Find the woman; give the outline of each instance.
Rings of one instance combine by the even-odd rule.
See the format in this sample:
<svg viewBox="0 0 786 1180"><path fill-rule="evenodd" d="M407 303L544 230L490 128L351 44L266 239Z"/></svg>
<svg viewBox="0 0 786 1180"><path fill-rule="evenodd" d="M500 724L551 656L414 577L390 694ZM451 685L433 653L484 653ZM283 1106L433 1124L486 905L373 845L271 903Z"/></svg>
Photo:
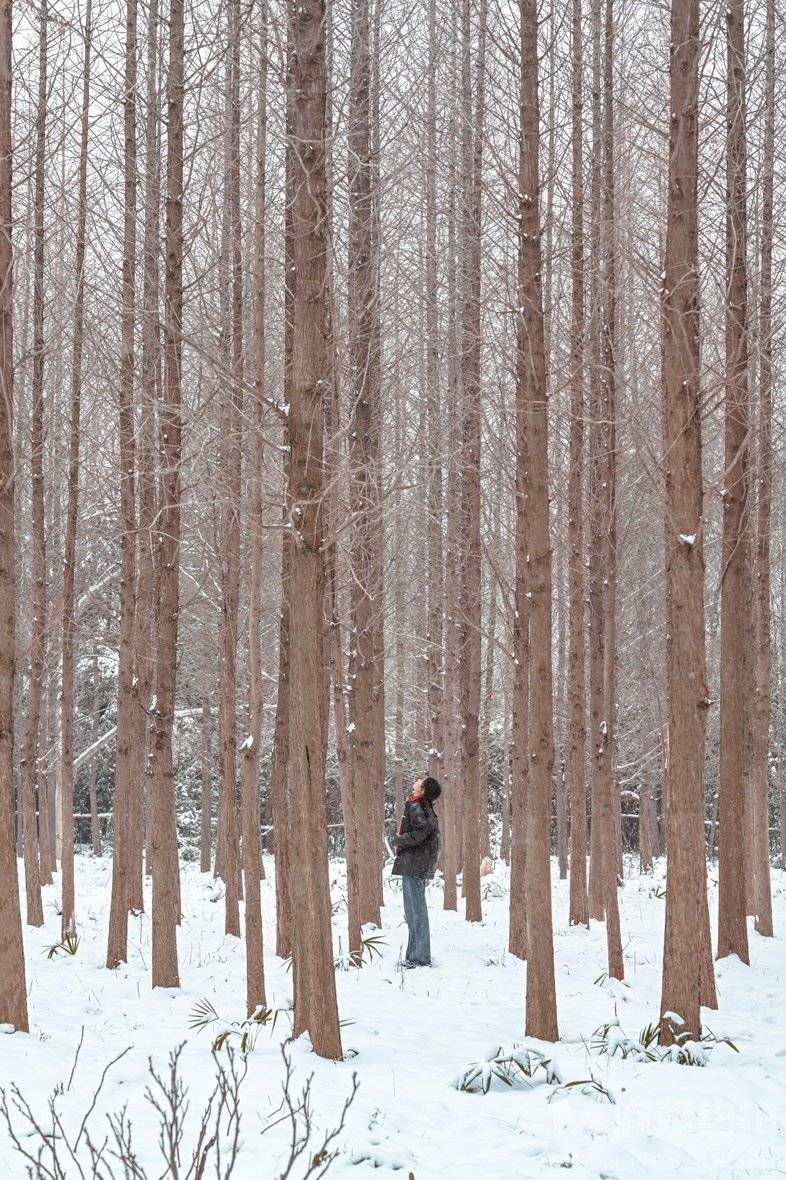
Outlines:
<svg viewBox="0 0 786 1180"><path fill-rule="evenodd" d="M431 776L415 782L411 797L406 801L399 833L393 840L397 853L391 873L402 877L404 907L409 937L404 967L431 966L429 918L425 894L426 881L435 875L440 847L439 825L433 804L441 793L440 784Z"/></svg>

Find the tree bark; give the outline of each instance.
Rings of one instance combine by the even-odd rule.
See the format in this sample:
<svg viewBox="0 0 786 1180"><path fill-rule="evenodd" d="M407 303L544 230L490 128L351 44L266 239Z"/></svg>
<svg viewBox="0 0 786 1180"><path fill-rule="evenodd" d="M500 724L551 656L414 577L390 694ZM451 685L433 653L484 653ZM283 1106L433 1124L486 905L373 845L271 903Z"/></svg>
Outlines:
<svg viewBox="0 0 786 1180"><path fill-rule="evenodd" d="M41 927L44 922L41 894L40 856L36 814L36 793L46 638L46 551L43 459L44 455L44 374L45 352L44 322L45 306L44 276L45 228L45 170L48 54L48 2L43 0L39 18L39 69L36 123L34 178L34 251L33 352L31 433L33 584L29 688L27 706L27 721L21 760L27 924Z"/></svg>
<svg viewBox="0 0 786 1180"><path fill-rule="evenodd" d="M159 0L149 0L147 29L147 87L143 272L142 347L139 389L140 413L137 456L139 512L138 529L138 577L136 611L134 666L137 688L135 715L134 766L129 795L129 911L139 914L144 908L145 793L150 794L147 755L152 735L150 708L155 666L154 634L155 622L155 537L157 504L155 458L155 405L160 393L161 375L159 308L160 295L159 234L160 186L160 111L158 70ZM147 799L147 847L150 843L149 823L150 803Z"/></svg>
<svg viewBox="0 0 786 1180"><path fill-rule="evenodd" d="M708 703L705 656L703 521L698 252L698 170L699 0L671 0L670 121L667 227L662 294L663 376L666 465L667 574L667 671L669 691L667 812L668 848L666 911L661 1008L661 1041L670 1043L687 1031L694 1040L701 1035L700 1005L715 998L707 897L703 783L706 719ZM667 1014L676 1013L685 1024L674 1023Z"/></svg>
<svg viewBox="0 0 786 1180"><path fill-rule="evenodd" d="M462 559L460 568L461 618L460 672L461 736L463 748L463 886L466 921L481 921L479 802L480 794L479 728L481 677L481 632L482 628L480 520L481 508L481 235L486 17L486 0L481 0L478 21L477 73L474 108L472 103L470 0L463 0L461 26L462 76L462 150L461 357L462 418L461 439L461 509Z"/></svg>
<svg viewBox="0 0 786 1180"><path fill-rule="evenodd" d="M719 894L718 957L736 953L743 962L749 962L746 908L749 832L746 759L750 723L748 691L753 676L750 649L752 590L750 570L749 432L747 247L744 6L742 0L730 0L727 9L727 58L726 381L721 613L721 663L719 833Z"/></svg>
<svg viewBox="0 0 786 1180"><path fill-rule="evenodd" d="M262 601L263 515L262 479L266 344L265 319L266 242L265 238L268 40L267 7L263 2L260 14L260 35L254 225L254 259L255 263L253 316L255 391L253 402L249 523L251 558L249 617L249 732L242 748L242 850L244 885L244 928L246 948L246 999L248 1016L266 1005L261 897L261 864L259 802L259 764L263 722L263 687L261 657L261 605Z"/></svg>
<svg viewBox="0 0 786 1180"><path fill-rule="evenodd" d="M325 13L323 0L308 0L288 7L290 116L287 142L292 154L292 259L294 267L291 374L289 499L292 540L290 574L290 712L289 757L292 855L299 869L291 878L292 905L299 918L293 925L294 1035L307 1031L317 1055L337 1059L342 1055L333 961L327 841L323 715L324 658L323 631L323 570L321 505L324 494L323 455L323 396L328 385L329 359L325 328L328 321L326 168L325 163L326 100Z"/></svg>
<svg viewBox="0 0 786 1180"><path fill-rule="evenodd" d="M521 46L519 196L520 229L518 275L517 392L517 466L524 466L523 497L517 497L517 517L528 515L528 550L517 542L516 557L517 579L527 570L527 590L530 596L529 727L526 809L525 865L527 930L526 1034L551 1042L558 1039L550 879L550 806L554 755L553 744L551 620L552 597L548 475L548 397L541 284L538 57L536 0L520 0L520 42Z"/></svg>
<svg viewBox="0 0 786 1180"><path fill-rule="evenodd" d="M176 684L179 589L182 329L183 291L183 166L184 0L170 0L169 57L167 80L167 196L166 203L164 341L165 381L159 414L160 498L156 552L157 650L155 728L153 751L152 808L152 986L178 987L177 928L179 917L179 878L172 742Z"/></svg>
<svg viewBox="0 0 786 1180"><path fill-rule="evenodd" d="M773 468L772 425L773 398L772 289L775 101L775 1L767 0L765 39L765 74L766 102L762 180L759 339L758 507L756 584L757 610L756 693L755 697L753 782L754 802L754 830L753 835L755 928L762 936L773 937L769 826L769 751L772 665L770 603L771 561L770 557Z"/></svg>
<svg viewBox="0 0 786 1180"><path fill-rule="evenodd" d="M121 553L120 620L118 676L117 731L113 820L113 857L107 959L107 966L112 969L127 958L128 913L130 898L130 817L131 781L134 769L133 747L136 712L136 689L134 681L134 651L136 596L136 520L134 403L134 362L135 292L137 186L136 144L137 24L137 0L128 0L126 8L126 29L124 95L124 228L123 235L120 382L119 403L119 457Z"/></svg>
<svg viewBox="0 0 786 1180"><path fill-rule="evenodd" d="M226 149L227 184L226 209L228 248L229 318L228 333L231 378L225 384L222 421L223 483L222 525L219 549L222 589L222 651L220 684L221 740L221 823L222 873L225 884L225 933L240 937L239 890L239 842L237 796L237 648L240 589L240 523L242 480L243 353L242 342L243 308L241 249L239 140L240 136L240 1L232 0L228 6Z"/></svg>
<svg viewBox="0 0 786 1180"><path fill-rule="evenodd" d="M71 384L71 413L68 476L68 496L65 541L63 587L61 724L62 860L62 933L73 932L76 926L74 867L74 709L75 603L74 583L75 575L79 488L80 420L84 318L86 227L87 213L87 158L89 134L90 75L92 43L91 24L92 3L87 0L85 16L83 81L75 265L76 279Z"/></svg>
<svg viewBox="0 0 786 1180"><path fill-rule="evenodd" d="M13 333L12 173L12 0L0 0L0 879L3 883L0 898L0 1023L7 1023L22 1031L28 1031L26 978L19 893L14 817L15 813L14 784L15 627L16 568L14 513L14 488L15 468L13 418L14 368Z"/></svg>
<svg viewBox="0 0 786 1180"><path fill-rule="evenodd" d="M585 767L586 721L585 680L584 526L583 480L584 450L584 355L585 318L584 308L583 129L582 0L573 0L572 21L572 174L571 303L571 371L570 465L568 493L569 606L569 729L566 785L570 802L570 853L569 920L571 924L589 925L587 892L587 829Z"/></svg>

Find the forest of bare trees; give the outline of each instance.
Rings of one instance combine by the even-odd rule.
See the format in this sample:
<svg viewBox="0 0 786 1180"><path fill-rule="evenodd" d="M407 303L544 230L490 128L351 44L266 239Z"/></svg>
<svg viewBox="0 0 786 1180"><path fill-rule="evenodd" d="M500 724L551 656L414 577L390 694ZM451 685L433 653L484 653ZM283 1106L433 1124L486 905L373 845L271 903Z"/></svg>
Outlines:
<svg viewBox="0 0 786 1180"><path fill-rule="evenodd" d="M150 910L150 987L180 988L181 868L191 859L220 883L225 934L244 941L249 1017L267 1005L265 960L291 958L294 1036L307 1031L317 1055L338 1060L344 1051L334 968L332 864L346 861L342 948L360 965L369 927L383 924L385 870L409 782L428 773L441 781L441 900L472 924L484 921L484 864L509 864L509 952L528 964L521 1027L544 1042L560 1036L553 921L604 922L609 979L626 979L625 881L636 856L643 874L667 856L660 1042L702 1037L701 1008L718 1008L714 956L750 962L749 937L774 935L771 868L786 865L786 480L780 386L784 297L783 15L776 0L649 4L639 0L518 1L400 0L126 0L0 0L0 1023L27 1030L37 998L25 985L24 929L45 924L44 889L56 886L61 937L77 937L83 920L79 870L89 856L108 860L104 962L110 970L129 961L129 916ZM262 879L275 869L275 945L263 945ZM553 878L569 878L568 909L555 916ZM717 915L708 901L708 864L718 883Z"/></svg>

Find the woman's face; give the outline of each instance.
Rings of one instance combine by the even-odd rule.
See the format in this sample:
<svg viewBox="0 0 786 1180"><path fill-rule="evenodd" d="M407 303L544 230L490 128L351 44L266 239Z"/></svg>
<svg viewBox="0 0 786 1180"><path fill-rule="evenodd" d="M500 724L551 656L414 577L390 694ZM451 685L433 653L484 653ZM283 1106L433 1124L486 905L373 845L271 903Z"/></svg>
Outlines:
<svg viewBox="0 0 786 1180"><path fill-rule="evenodd" d="M413 795L420 796L423 792L423 778L415 781L412 789Z"/></svg>

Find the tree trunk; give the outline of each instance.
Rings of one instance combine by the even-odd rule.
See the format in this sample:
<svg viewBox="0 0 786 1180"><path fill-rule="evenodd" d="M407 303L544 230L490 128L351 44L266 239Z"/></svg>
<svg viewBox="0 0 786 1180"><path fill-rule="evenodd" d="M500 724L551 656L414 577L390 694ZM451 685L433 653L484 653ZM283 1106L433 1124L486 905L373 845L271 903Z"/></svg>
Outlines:
<svg viewBox="0 0 786 1180"><path fill-rule="evenodd" d="M350 465L350 505L354 525L352 541L352 576L350 596L352 627L349 666L352 706L351 796L346 816L349 930L350 955L360 956L362 924L380 922L379 891L375 878L379 868L376 792L379 788L379 771L375 756L377 713L383 699L375 639L382 587L377 534L382 527L379 496L380 394L379 322L375 217L376 192L372 189L371 66L368 0L352 0L351 69L348 134L349 162L349 295L348 318L351 402Z"/></svg>
<svg viewBox="0 0 786 1180"><path fill-rule="evenodd" d="M322 697L324 681L322 525L320 511L324 490L323 463L323 394L328 385L329 359L324 331L328 309L327 256L328 251L325 152L326 106L325 14L323 0L308 0L288 10L290 110L288 142L292 163L291 253L293 272L289 496L292 540L290 570L290 709L289 758L292 856L299 870L291 878L291 901L299 920L293 924L294 1036L307 1031L317 1055L337 1059L342 1053L337 1007L332 943L330 891L327 852L327 825Z"/></svg>
<svg viewBox="0 0 786 1180"><path fill-rule="evenodd" d="M212 788L212 732L213 728L209 665L205 670L205 682L202 695L201 743L202 757L201 790L200 851L200 872L209 874L211 865L213 793Z"/></svg>
<svg viewBox="0 0 786 1180"><path fill-rule="evenodd" d="M68 490L63 585L61 728L62 856L62 933L73 932L76 926L74 867L74 720L75 598L74 590L79 488L80 419L84 317L84 276L87 206L87 159L89 131L90 75L92 42L91 37L91 0L87 0L85 17L83 82L75 266L76 278L72 364L70 441L69 447Z"/></svg>
<svg viewBox="0 0 786 1180"><path fill-rule="evenodd" d="M89 793L91 824L91 838L93 855L99 858L102 854L102 847L100 821L98 811L97 788L97 760L94 756L90 762ZM93 652L93 703L92 732L93 742L98 740L100 729L99 711L100 707L100 676L97 650Z"/></svg>
<svg viewBox="0 0 786 1180"><path fill-rule="evenodd" d="M179 594L182 321L183 295L182 267L183 263L183 130L184 0L170 0L169 57L167 80L167 195L166 206L164 339L165 380L159 414L159 444L161 472L156 554L157 652L155 727L153 751L152 808L152 986L178 987L177 926L179 919L179 881L175 787L172 754L172 739L175 704Z"/></svg>
<svg viewBox="0 0 786 1180"><path fill-rule="evenodd" d="M266 249L265 235L268 38L267 8L263 2L260 14L260 36L254 226L255 234L254 250L255 260L253 318L256 395L253 399L249 527L251 555L249 618L249 732L242 748L242 848L245 904L244 915L246 954L246 999L248 1016L266 1005L261 898L261 866L259 800L259 766L263 721L263 687L261 657L261 606L262 602L263 512L262 480L266 339L265 331Z"/></svg>
<svg viewBox="0 0 786 1180"><path fill-rule="evenodd" d="M746 914L747 862L749 827L746 803L749 695L752 673L750 646L752 591L750 572L749 430L746 163L744 13L743 0L729 0L727 15L727 62L726 387L721 612L721 661L719 835L719 894L718 957L736 953L743 962L749 962Z"/></svg>
<svg viewBox="0 0 786 1180"><path fill-rule="evenodd" d="M603 275L602 289L600 403L602 463L601 588L603 642L603 717L598 738L598 768L601 796L601 857L609 975L617 979L624 979L617 882L621 829L619 792L616 787L616 520L616 354L616 267L613 106L613 0L606 0L603 73L603 171L601 240Z"/></svg>
<svg viewBox="0 0 786 1180"><path fill-rule="evenodd" d="M524 466L523 497L517 497L517 517L527 514L528 550L517 542L516 555L517 579L527 570L527 589L530 596L529 728L526 808L525 865L527 929L526 1035L549 1041L558 1039L550 881L550 808L553 762L553 724L551 626L552 595L549 526L547 383L541 286L538 59L536 0L520 0L521 45L519 197L520 237L519 241L517 367L517 467Z"/></svg>
<svg viewBox="0 0 786 1180"><path fill-rule="evenodd" d="M463 0L461 27L462 73L462 190L461 357L462 420L461 439L461 507L462 557L460 569L461 646L460 661L461 738L463 746L463 886L466 921L481 921L482 915L480 884L480 836L478 819L480 808L479 722L480 710L482 604L481 600L480 477L481 451L481 261L482 165L486 28L486 2L480 0L475 105L472 110L470 0Z"/></svg>
<svg viewBox="0 0 786 1180"><path fill-rule="evenodd" d="M667 228L662 295L663 371L666 472L667 572L667 674L669 687L667 817L668 849L666 912L661 1007L661 1041L670 1043L686 1032L695 1040L701 1035L700 1004L712 1002L714 989L706 883L703 781L706 719L708 703L705 652L698 250L698 138L699 0L671 0L670 127ZM676 1025L667 1014L676 1013L685 1024Z"/></svg>
<svg viewBox="0 0 786 1180"><path fill-rule="evenodd" d="M155 405L160 393L161 375L159 310L160 267L159 262L160 156L160 112L158 71L159 0L149 0L147 31L147 86L144 231L143 257L142 353L139 392L141 407L138 440L138 485L139 507L138 536L138 581L136 611L134 666L137 688L134 746L134 766L129 795L129 910L138 914L144 907L145 793L149 794L147 754L152 734L150 710L155 663L153 640L155 624L155 540L157 504L155 460ZM150 841L149 825L150 803L147 799L147 845Z"/></svg>
<svg viewBox="0 0 786 1180"><path fill-rule="evenodd" d="M573 0L572 31L572 129L571 372L570 464L568 494L569 602L569 728L566 786L570 801L570 849L569 920L571 924L589 925L587 894L587 827L585 771L586 717L585 688L584 519L583 486L584 444L584 230L583 139L582 0Z"/></svg>
<svg viewBox="0 0 786 1180"><path fill-rule="evenodd" d="M137 0L128 0L126 10L124 117L124 227L123 238L119 426L121 565L116 764L113 815L113 859L107 958L107 966L112 969L127 958L128 913L130 898L130 817L131 780L134 770L133 747L137 704L134 677L134 651L136 592L136 516L135 491L134 376L135 279L137 190L136 140L137 31Z"/></svg>
<svg viewBox="0 0 786 1180"><path fill-rule="evenodd" d="M39 18L39 69L35 148L33 348L31 443L33 588L29 685L27 707L27 722L21 760L27 924L41 927L44 922L41 894L40 857L36 813L36 792L46 639L46 578L45 517L43 473L44 447L44 378L45 344L44 331L45 169L48 49L48 2L43 0Z"/></svg>
<svg viewBox="0 0 786 1180"><path fill-rule="evenodd" d="M222 589L222 652L220 686L221 738L221 827L222 873L225 884L225 933L240 937L239 892L239 843L237 797L236 731L237 721L237 635L240 589L240 520L242 485L242 421L243 409L242 286L239 155L240 127L240 0L231 0L227 10L228 18L226 145L227 193L226 201L229 299L229 332L231 379L225 383L222 436L223 458L222 526L219 549Z"/></svg>
<svg viewBox="0 0 786 1180"><path fill-rule="evenodd" d="M18 880L14 818L15 615L16 567L14 515L14 479L16 470L13 439L13 393L14 371L13 336L12 173L12 0L0 0L0 879L3 883L0 902L0 1023L7 1023L22 1031L28 1031L27 991Z"/></svg>
<svg viewBox="0 0 786 1180"><path fill-rule="evenodd" d="M770 561L773 464L772 429L773 390L772 359L772 280L775 94L775 0L766 0L766 103L762 181L759 343L760 352L758 449L759 483L757 534L757 634L753 780L755 825L753 834L755 927L758 933L771 937L773 933L770 860L769 819L769 750L772 666L770 604Z"/></svg>

